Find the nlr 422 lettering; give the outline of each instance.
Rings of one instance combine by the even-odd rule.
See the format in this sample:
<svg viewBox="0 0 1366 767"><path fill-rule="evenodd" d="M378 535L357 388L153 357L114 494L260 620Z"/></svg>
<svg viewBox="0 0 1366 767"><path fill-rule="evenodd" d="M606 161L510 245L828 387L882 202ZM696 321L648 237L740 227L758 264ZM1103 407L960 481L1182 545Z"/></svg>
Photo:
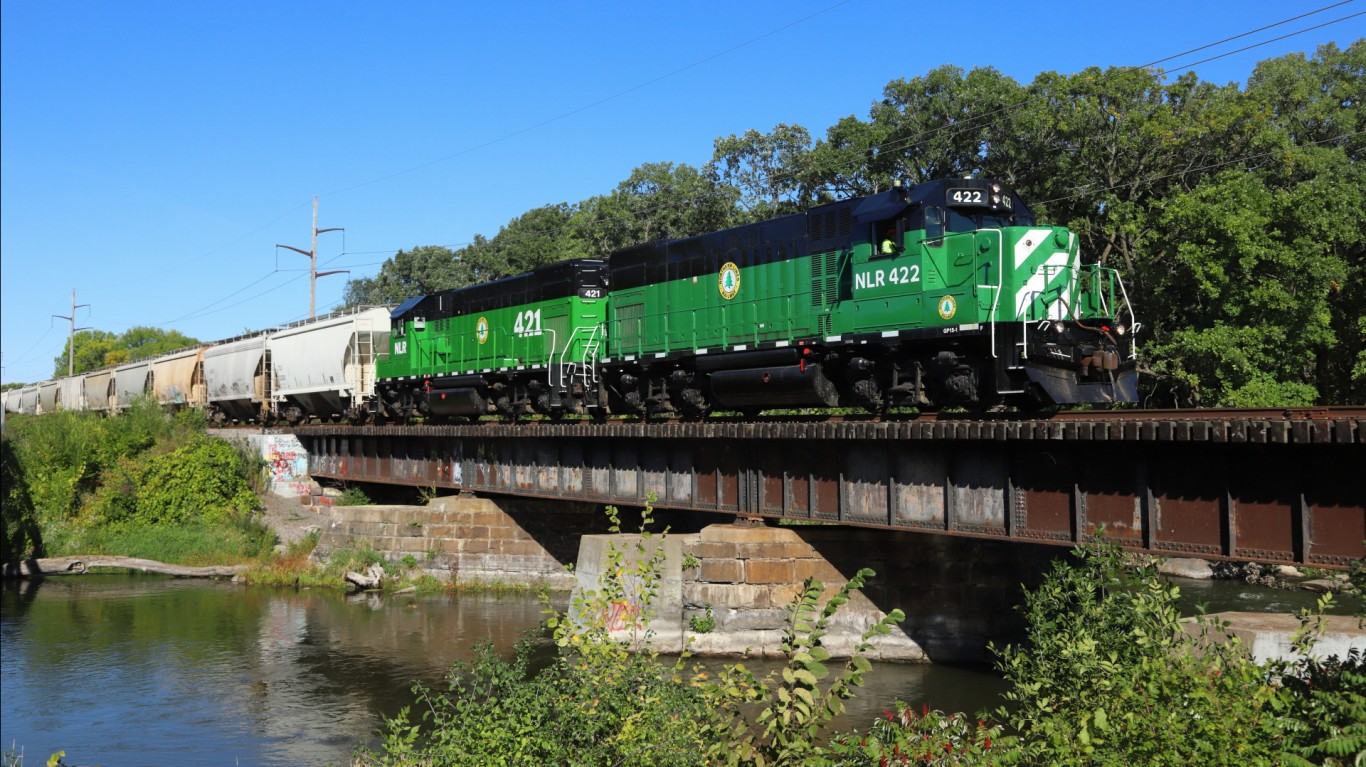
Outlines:
<svg viewBox="0 0 1366 767"><path fill-rule="evenodd" d="M855 290L869 289L891 285L907 284L920 282L920 270L918 265L902 265L855 274Z"/></svg>

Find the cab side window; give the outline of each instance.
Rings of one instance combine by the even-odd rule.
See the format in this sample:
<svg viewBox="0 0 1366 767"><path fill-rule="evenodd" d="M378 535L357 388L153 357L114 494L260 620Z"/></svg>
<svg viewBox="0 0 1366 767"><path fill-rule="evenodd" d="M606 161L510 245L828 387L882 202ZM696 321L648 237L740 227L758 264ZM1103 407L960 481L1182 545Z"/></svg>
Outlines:
<svg viewBox="0 0 1366 767"><path fill-rule="evenodd" d="M941 239L944 235L944 213L942 209L936 206L927 206L924 211L924 221L925 235L927 240Z"/></svg>

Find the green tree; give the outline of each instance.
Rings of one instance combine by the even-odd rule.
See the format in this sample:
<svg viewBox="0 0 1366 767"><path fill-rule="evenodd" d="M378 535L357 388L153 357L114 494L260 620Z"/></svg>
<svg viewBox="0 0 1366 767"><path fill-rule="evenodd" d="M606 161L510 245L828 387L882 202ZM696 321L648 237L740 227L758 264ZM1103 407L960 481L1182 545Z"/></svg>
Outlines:
<svg viewBox="0 0 1366 767"><path fill-rule="evenodd" d="M1138 241L1149 256L1136 266L1154 340L1144 348L1150 370L1156 377L1158 401L1210 405L1277 406L1366 401L1366 209L1361 160L1366 124L1358 104L1366 97L1366 43L1358 42L1345 52L1326 45L1313 60L1297 54L1259 64L1238 104L1224 105L1230 113L1260 115L1254 130L1239 126L1237 132L1253 135L1246 144L1253 154L1234 169L1216 169L1182 189L1173 189L1153 205L1151 224Z"/></svg>
<svg viewBox="0 0 1366 767"><path fill-rule="evenodd" d="M738 192L734 187L718 182L691 165L664 162L639 165L610 195L591 198L583 203L573 221L575 236L584 241L590 252L601 256L624 247L665 238L687 237L724 228L736 224L735 208Z"/></svg>
<svg viewBox="0 0 1366 767"><path fill-rule="evenodd" d="M780 123L767 135L751 128L741 136L732 135L715 140L713 157L705 170L718 186L730 186L739 191L738 205L745 211L747 221L763 220L807 208L816 198L805 170L812 143L809 131L803 126Z"/></svg>
<svg viewBox="0 0 1366 767"><path fill-rule="evenodd" d="M63 348L62 354L54 360L54 378L67 376L70 347L75 347L75 373L81 373L146 357L155 356L194 346L200 342L177 331L143 326L135 326L119 335L99 330L82 331L74 335L73 343Z"/></svg>
<svg viewBox="0 0 1366 767"><path fill-rule="evenodd" d="M594 255L576 235L573 224L576 207L563 203L536 208L510 220L479 254L480 258L472 262L467 284L495 279L525 272L540 266L566 260Z"/></svg>
<svg viewBox="0 0 1366 767"><path fill-rule="evenodd" d="M425 295L456 287L459 283L458 271L459 259L458 254L443 246L419 246L408 250L401 250L384 262L376 276L351 279L347 282L344 295L344 306L351 307L363 305L392 306L414 296Z"/></svg>
<svg viewBox="0 0 1366 767"><path fill-rule="evenodd" d="M55 359L53 377L67 376L71 350L74 345L75 351L75 373L79 374L104 367L112 363L106 360L108 356L117 346L118 337L113 333L100 330L83 330L75 334L70 344L64 346L61 355Z"/></svg>

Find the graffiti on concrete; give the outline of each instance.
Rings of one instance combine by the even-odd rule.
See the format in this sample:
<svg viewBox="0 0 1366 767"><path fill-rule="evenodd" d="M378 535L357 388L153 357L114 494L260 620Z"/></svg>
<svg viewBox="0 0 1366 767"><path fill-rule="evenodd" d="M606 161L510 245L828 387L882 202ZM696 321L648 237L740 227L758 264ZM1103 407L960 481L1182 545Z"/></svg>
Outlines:
<svg viewBox="0 0 1366 767"><path fill-rule="evenodd" d="M308 495L311 487L308 454L296 436L292 434L267 434L252 438L259 446L262 457L266 464L272 491L281 495Z"/></svg>

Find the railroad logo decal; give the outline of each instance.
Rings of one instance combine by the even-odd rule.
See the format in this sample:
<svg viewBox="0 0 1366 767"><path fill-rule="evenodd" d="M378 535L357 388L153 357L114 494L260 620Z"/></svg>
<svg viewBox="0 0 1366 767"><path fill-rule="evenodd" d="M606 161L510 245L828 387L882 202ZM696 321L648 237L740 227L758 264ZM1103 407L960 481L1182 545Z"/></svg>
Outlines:
<svg viewBox="0 0 1366 767"><path fill-rule="evenodd" d="M941 318L947 320L952 318L956 313L956 301L953 296L944 296L938 303L938 313Z"/></svg>
<svg viewBox="0 0 1366 767"><path fill-rule="evenodd" d="M480 345L485 344L488 339L489 333L489 324L487 318L482 316L477 319L475 331L477 340Z"/></svg>
<svg viewBox="0 0 1366 767"><path fill-rule="evenodd" d="M737 265L732 262L727 262L722 266L718 275L718 289L722 297L727 300L733 299L739 292L741 280L740 271Z"/></svg>

